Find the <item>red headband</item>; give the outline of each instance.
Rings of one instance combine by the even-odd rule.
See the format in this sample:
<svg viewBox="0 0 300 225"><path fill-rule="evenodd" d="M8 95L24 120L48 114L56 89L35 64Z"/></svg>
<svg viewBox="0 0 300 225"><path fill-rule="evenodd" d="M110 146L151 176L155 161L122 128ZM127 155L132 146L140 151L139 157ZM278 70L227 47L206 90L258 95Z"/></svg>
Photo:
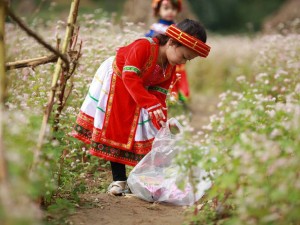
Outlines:
<svg viewBox="0 0 300 225"><path fill-rule="evenodd" d="M202 57L207 57L210 51L210 46L209 46L200 40L180 30L180 29L173 25L170 25L166 31L166 35L172 38L191 49L195 51Z"/></svg>

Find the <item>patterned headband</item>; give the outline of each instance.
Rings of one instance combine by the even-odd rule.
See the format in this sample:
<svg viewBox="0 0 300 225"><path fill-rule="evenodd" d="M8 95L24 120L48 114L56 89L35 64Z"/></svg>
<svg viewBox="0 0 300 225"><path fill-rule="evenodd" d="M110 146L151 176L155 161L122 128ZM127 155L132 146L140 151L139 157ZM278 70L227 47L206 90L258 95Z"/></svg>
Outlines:
<svg viewBox="0 0 300 225"><path fill-rule="evenodd" d="M182 31L174 25L170 25L166 31L166 35L172 38L191 49L195 51L202 57L207 57L210 51L210 46L209 46L200 40Z"/></svg>

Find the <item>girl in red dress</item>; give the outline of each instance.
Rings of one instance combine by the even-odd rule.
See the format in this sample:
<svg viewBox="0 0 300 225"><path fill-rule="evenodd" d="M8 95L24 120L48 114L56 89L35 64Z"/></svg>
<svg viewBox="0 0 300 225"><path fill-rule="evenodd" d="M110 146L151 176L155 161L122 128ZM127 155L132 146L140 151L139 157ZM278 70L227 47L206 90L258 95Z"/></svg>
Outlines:
<svg viewBox="0 0 300 225"><path fill-rule="evenodd" d="M127 180L125 165L135 166L151 149L154 138L160 127L164 126L167 119L166 97L171 83L175 78L175 67L198 56L207 57L210 48L206 43L206 33L201 23L187 19L176 25L171 25L164 35L160 35L154 38L141 38L126 46L120 48L114 57L109 58L103 62L97 71L77 118L75 127L72 133L74 137L86 143L91 145L90 154L111 161L113 180L107 192L118 196L124 192Z"/></svg>

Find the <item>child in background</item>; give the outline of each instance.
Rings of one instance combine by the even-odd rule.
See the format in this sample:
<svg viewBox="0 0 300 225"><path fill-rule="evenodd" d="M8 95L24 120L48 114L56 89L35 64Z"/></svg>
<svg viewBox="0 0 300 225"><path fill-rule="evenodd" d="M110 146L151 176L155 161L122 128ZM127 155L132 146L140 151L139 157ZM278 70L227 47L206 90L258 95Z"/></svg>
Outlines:
<svg viewBox="0 0 300 225"><path fill-rule="evenodd" d="M176 23L174 21L178 13L180 13L182 8L182 0L152 0L152 7L154 14L154 16L159 18L158 22L151 25L151 30L144 36L149 37L153 37L159 34L164 34L169 25ZM184 103L186 102L190 95L189 86L187 76L184 64L176 66L176 73L180 75L179 79L174 84L172 90L172 94L180 101Z"/></svg>
<svg viewBox="0 0 300 225"><path fill-rule="evenodd" d="M86 143L91 145L90 154L102 158L111 162L113 180L108 189L108 193L115 195L121 195L126 190L126 170L125 165L135 166L151 149L154 138L160 128L165 125L167 118L166 98L170 85L176 74L175 69L176 65L185 64L187 60L191 60L198 56L205 57L209 54L210 48L206 43L206 31L200 23L187 19L176 25L170 25L165 34L161 34L153 38L141 38L124 47L118 49L115 56L109 58L103 62L97 71L78 115L72 136Z"/></svg>

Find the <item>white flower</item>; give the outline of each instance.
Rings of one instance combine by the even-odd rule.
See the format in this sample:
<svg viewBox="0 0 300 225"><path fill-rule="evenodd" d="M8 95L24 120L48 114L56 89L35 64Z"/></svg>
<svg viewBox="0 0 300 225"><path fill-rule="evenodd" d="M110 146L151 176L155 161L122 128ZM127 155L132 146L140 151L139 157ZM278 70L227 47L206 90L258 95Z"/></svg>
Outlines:
<svg viewBox="0 0 300 225"><path fill-rule="evenodd" d="M246 80L245 75L244 77L243 75L238 77L237 76L236 81L241 83L245 81Z"/></svg>
<svg viewBox="0 0 300 225"><path fill-rule="evenodd" d="M275 138L281 135L282 133L279 129L275 129L271 132L270 136L271 138Z"/></svg>

